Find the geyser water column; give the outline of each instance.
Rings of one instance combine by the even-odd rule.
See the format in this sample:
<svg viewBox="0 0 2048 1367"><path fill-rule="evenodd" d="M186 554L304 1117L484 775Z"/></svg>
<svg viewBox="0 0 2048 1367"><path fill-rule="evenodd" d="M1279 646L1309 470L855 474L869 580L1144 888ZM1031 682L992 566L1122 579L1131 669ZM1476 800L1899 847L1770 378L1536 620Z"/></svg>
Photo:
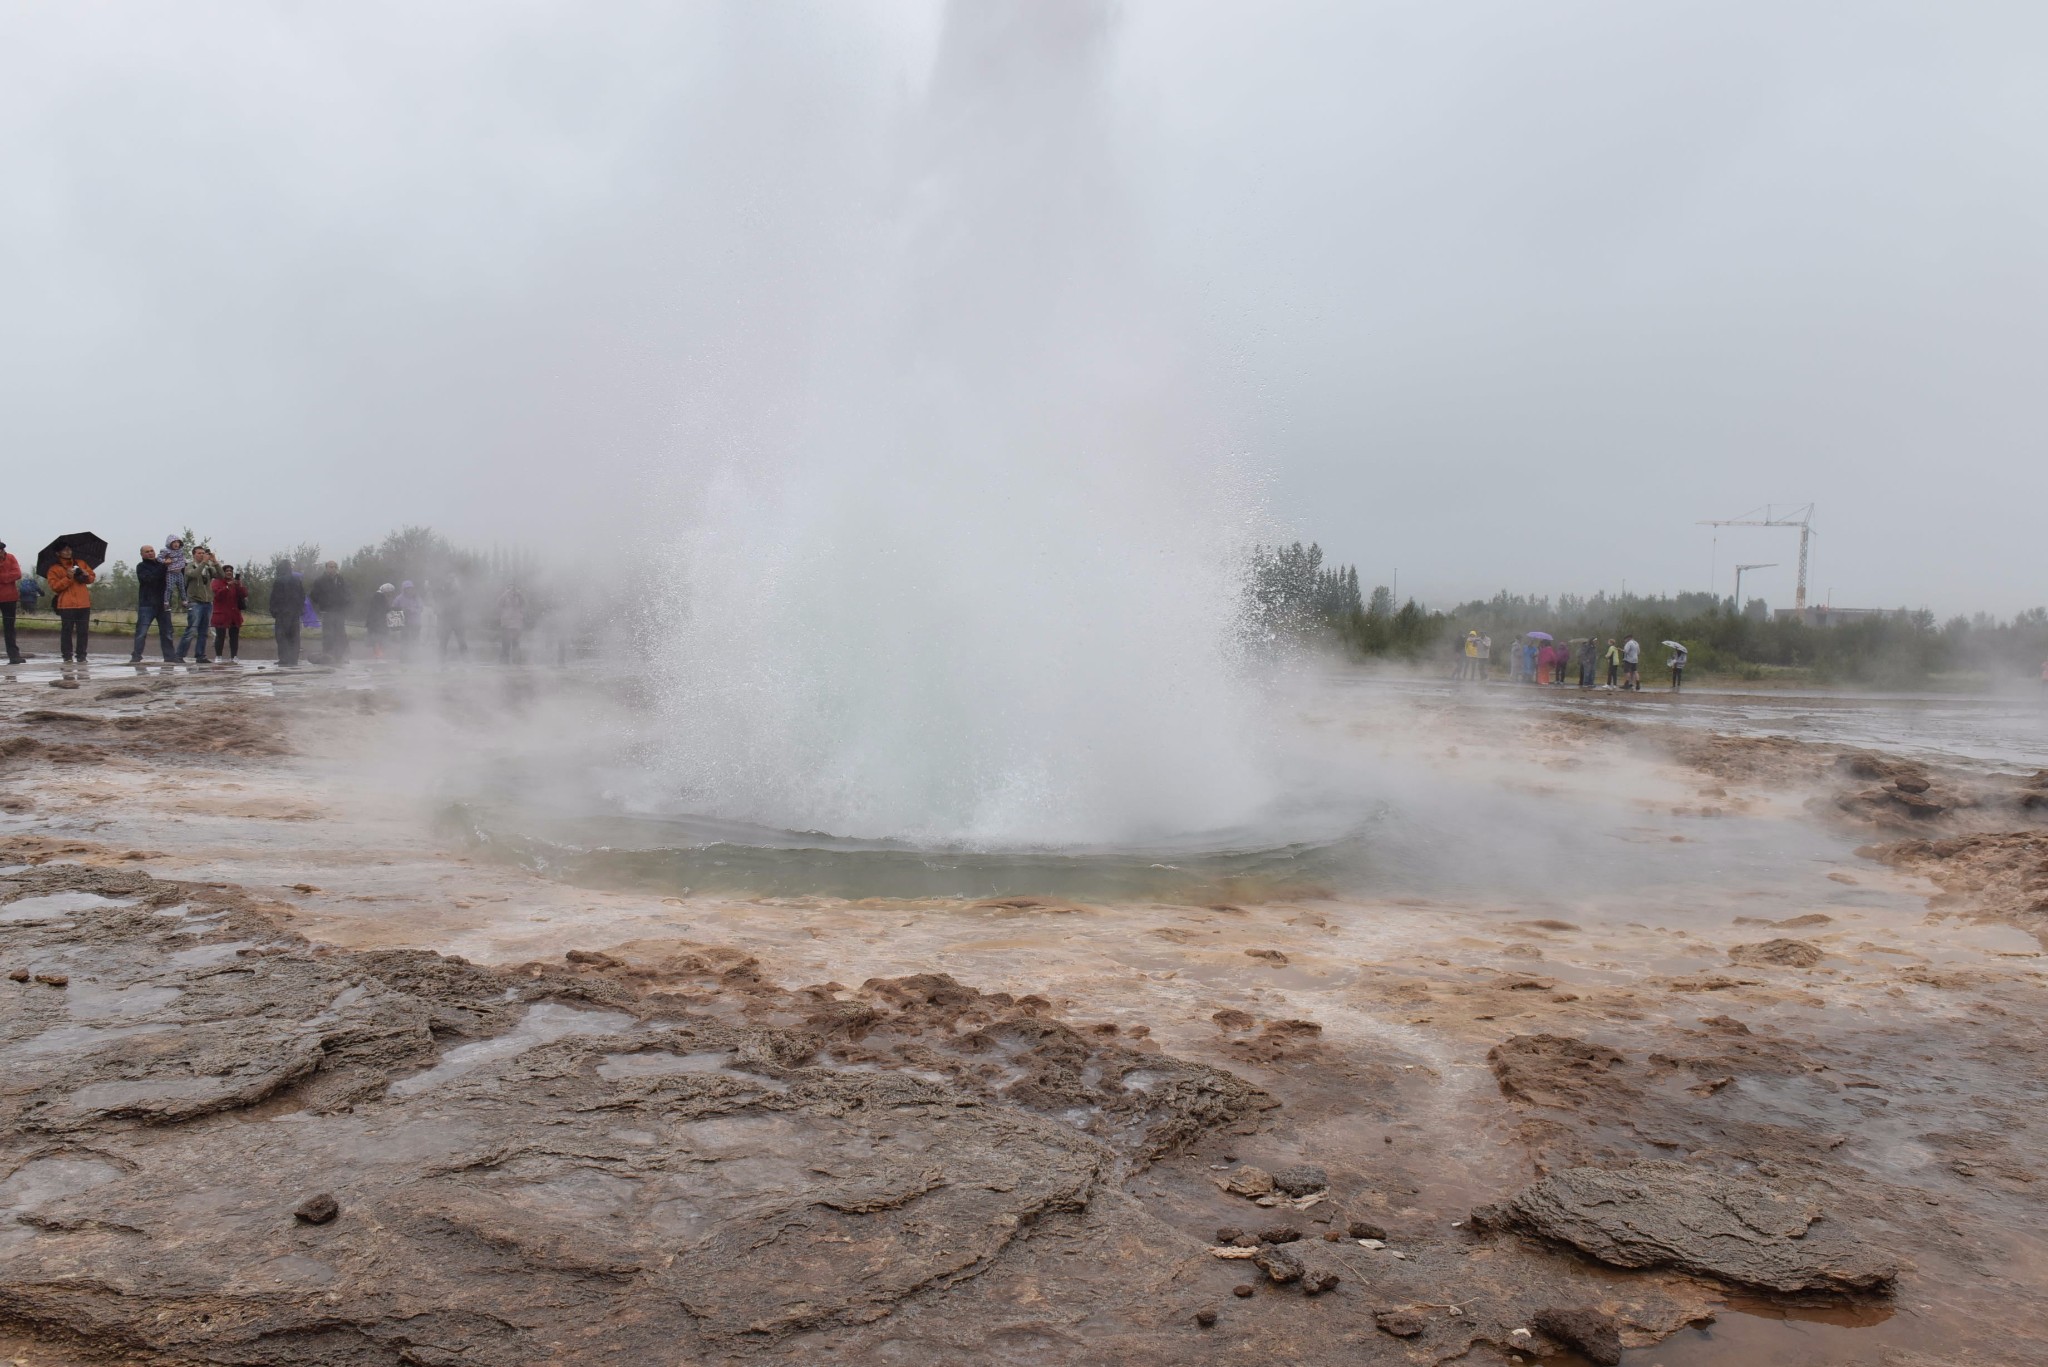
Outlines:
<svg viewBox="0 0 2048 1367"><path fill-rule="evenodd" d="M740 394L772 409L772 418L703 426L676 463L675 598L661 621L661 731L649 754L664 806L780 828L983 848L1130 844L1240 827L1270 798L1257 692L1241 657L1242 564L1262 521L1250 481L1219 440L1199 373L1142 278L1134 227L1119 190L1105 95L1111 7L1095 0L974 0L946 11L928 91L888 127L873 186L846 188L816 224L777 224L787 265L818 281L807 310L779 291L777 261L734 285L798 319L773 381L729 370L716 376L728 397L703 407L731 413Z"/></svg>

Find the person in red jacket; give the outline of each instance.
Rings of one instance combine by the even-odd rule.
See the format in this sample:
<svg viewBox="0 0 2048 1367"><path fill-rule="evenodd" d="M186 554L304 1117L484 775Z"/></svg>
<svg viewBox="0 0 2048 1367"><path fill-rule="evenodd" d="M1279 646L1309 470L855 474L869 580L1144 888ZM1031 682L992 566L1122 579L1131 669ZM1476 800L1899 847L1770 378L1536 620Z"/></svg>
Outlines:
<svg viewBox="0 0 2048 1367"><path fill-rule="evenodd" d="M221 565L211 584L215 660L238 664L239 634L248 597L247 589L231 565Z"/></svg>
<svg viewBox="0 0 2048 1367"><path fill-rule="evenodd" d="M60 619L60 646L64 663L86 664L91 598L90 586L96 577L91 567L77 559L69 544L60 547L58 560L51 565L45 577L54 597L54 604Z"/></svg>
<svg viewBox="0 0 2048 1367"><path fill-rule="evenodd" d="M0 542L0 628L4 628L4 642L8 664L20 664L26 662L18 647L16 632L16 617L19 598L19 582L22 578L21 567L16 557L8 551L4 542Z"/></svg>

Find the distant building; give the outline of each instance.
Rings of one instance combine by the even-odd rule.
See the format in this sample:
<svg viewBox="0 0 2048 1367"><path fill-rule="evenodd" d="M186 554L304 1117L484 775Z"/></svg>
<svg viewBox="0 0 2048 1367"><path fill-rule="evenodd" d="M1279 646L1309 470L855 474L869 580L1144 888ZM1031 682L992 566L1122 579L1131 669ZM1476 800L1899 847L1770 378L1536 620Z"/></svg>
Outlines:
<svg viewBox="0 0 2048 1367"><path fill-rule="evenodd" d="M1844 625L1855 622L1904 615L1904 609L1842 608L1827 606L1809 606L1805 608L1778 608L1773 615L1778 622L1801 622L1810 627L1826 628Z"/></svg>

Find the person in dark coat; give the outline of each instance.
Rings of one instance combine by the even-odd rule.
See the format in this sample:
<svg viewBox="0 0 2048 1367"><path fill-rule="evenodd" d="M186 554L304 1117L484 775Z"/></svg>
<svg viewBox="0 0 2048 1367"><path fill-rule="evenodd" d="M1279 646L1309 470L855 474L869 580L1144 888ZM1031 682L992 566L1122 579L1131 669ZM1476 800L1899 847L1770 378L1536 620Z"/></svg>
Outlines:
<svg viewBox="0 0 2048 1367"><path fill-rule="evenodd" d="M336 562L330 560L310 587L309 596L321 622L322 664L339 665L347 661L349 654L346 613L352 602L352 593Z"/></svg>
<svg viewBox="0 0 2048 1367"><path fill-rule="evenodd" d="M270 592L268 606L273 618L278 662L281 667L295 667L299 662L301 625L301 616L307 604L305 585L289 560L277 562Z"/></svg>
<svg viewBox="0 0 2048 1367"><path fill-rule="evenodd" d="M133 569L137 585L137 614L130 663L140 665L150 626L153 620L158 627L163 661L168 662L174 660L175 650L168 604L168 568L152 546L145 545L140 548L140 559Z"/></svg>
<svg viewBox="0 0 2048 1367"><path fill-rule="evenodd" d="M381 660L384 656L384 644L391 630L391 618L394 614L392 603L396 593L395 585L384 583L371 596L365 616L366 635L373 658Z"/></svg>

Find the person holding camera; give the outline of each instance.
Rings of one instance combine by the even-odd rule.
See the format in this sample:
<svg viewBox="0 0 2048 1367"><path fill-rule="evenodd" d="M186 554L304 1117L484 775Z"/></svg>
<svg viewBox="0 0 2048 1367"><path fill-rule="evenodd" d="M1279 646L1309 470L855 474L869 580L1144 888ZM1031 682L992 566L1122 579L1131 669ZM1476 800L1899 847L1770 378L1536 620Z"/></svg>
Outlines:
<svg viewBox="0 0 2048 1367"><path fill-rule="evenodd" d="M66 544L60 547L57 561L51 565L45 576L54 595L55 604L60 620L60 649L64 663L87 664L87 646L91 605L91 586L96 577L91 567L78 559L70 545Z"/></svg>
<svg viewBox="0 0 2048 1367"><path fill-rule="evenodd" d="M141 558L133 568L137 586L137 614L130 663L140 665L150 626L153 620L158 627L163 661L170 662L174 657L174 646L168 605L169 571L153 546L145 545L140 548Z"/></svg>
<svg viewBox="0 0 2048 1367"><path fill-rule="evenodd" d="M214 659L219 662L239 663L239 632L248 598L247 589L232 565L220 565L217 576L210 583L214 640Z"/></svg>

